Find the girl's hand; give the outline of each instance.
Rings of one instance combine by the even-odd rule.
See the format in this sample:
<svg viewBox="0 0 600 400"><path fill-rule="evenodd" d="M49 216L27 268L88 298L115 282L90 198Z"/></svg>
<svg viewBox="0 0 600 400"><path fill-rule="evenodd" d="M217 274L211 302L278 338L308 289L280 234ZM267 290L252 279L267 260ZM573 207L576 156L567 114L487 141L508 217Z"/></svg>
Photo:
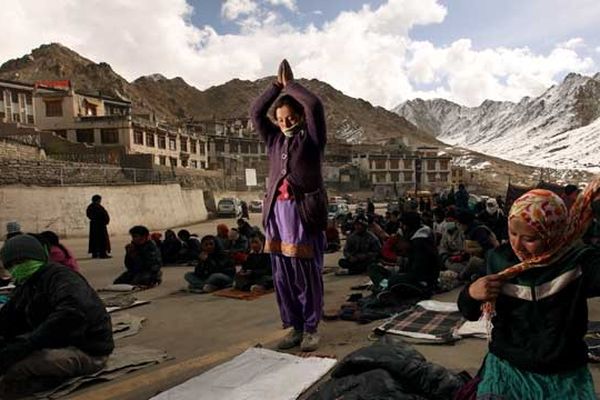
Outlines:
<svg viewBox="0 0 600 400"><path fill-rule="evenodd" d="M488 275L480 278L470 285L468 291L469 295L474 299L483 302L494 301L498 296L505 278L497 274L492 275Z"/></svg>
<svg viewBox="0 0 600 400"><path fill-rule="evenodd" d="M292 70L290 65L286 59L284 59L280 64L278 72L278 78L277 80L279 84L283 85L284 88L286 86L288 82L292 81L294 78Z"/></svg>

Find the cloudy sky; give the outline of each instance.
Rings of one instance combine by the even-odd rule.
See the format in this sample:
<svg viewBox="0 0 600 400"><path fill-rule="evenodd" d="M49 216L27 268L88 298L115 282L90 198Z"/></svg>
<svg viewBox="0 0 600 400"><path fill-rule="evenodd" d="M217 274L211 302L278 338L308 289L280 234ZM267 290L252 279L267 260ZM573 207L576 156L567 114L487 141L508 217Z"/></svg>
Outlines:
<svg viewBox="0 0 600 400"><path fill-rule="evenodd" d="M0 48L0 62L26 54L43 43L58 42L97 62L105 61L128 80L158 72L168 77L180 76L201 90L234 78L254 79L274 74L281 58L289 59L297 77L322 79L347 94L390 108L408 99L441 97L474 107L486 99L518 101L523 95L536 96L571 72L591 74L600 71L600 0L504 0L500 1L458 0L136 0L20 0L0 8L4 42Z"/></svg>

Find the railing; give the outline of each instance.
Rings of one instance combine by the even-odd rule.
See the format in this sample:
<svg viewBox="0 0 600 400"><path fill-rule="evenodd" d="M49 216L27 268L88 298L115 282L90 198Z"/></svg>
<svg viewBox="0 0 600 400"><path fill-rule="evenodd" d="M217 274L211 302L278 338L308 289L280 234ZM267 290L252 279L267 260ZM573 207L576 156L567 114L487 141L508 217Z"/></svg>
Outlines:
<svg viewBox="0 0 600 400"><path fill-rule="evenodd" d="M62 166L58 168L58 183L60 186L73 185L90 185L94 184L105 185L146 184L161 184L178 182L174 171L132 168L110 167L86 167Z"/></svg>

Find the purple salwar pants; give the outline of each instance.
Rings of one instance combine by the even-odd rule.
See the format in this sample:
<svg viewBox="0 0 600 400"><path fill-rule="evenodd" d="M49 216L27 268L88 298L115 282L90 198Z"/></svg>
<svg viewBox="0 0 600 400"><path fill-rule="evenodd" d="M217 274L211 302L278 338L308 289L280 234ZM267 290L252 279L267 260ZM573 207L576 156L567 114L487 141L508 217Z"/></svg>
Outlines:
<svg viewBox="0 0 600 400"><path fill-rule="evenodd" d="M274 284L280 313L284 328L291 327L297 330L312 333L316 332L322 315L323 305L323 282L322 275L325 240L323 232L311 233L305 230L294 200L277 200L274 205L273 210L267 222L265 250L271 253Z"/></svg>

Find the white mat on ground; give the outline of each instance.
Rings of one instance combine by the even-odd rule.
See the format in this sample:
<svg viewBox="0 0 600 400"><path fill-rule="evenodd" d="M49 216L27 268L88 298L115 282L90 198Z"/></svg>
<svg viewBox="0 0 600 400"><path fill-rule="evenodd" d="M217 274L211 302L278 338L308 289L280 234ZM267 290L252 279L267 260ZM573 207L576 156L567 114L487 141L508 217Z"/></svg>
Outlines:
<svg viewBox="0 0 600 400"><path fill-rule="evenodd" d="M152 398L151 400L220 400L224 399L233 400L294 400L326 374L338 362L333 359L312 357L304 358L260 348L251 348L233 359Z"/></svg>

